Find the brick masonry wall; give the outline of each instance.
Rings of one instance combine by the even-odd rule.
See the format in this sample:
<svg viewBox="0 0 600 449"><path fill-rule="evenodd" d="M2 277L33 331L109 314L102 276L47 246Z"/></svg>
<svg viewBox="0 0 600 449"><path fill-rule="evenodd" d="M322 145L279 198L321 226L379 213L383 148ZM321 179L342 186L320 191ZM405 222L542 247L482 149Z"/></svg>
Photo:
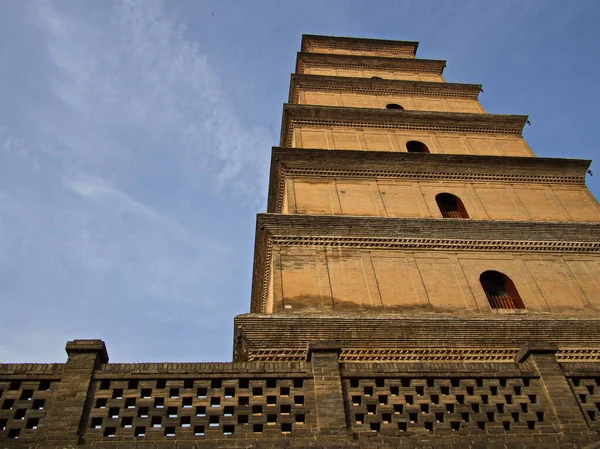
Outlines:
<svg viewBox="0 0 600 449"><path fill-rule="evenodd" d="M435 198L440 193L451 193L462 200L469 219L535 221L579 221L600 222L600 208L584 186L551 185L539 183L477 182L434 180L346 179L333 179L298 177L288 179L284 200L288 205L288 214L326 215L359 215L363 216L443 218Z"/></svg>
<svg viewBox="0 0 600 449"><path fill-rule="evenodd" d="M312 341L308 346L306 362L181 363L109 364L104 342L97 340L76 340L67 344L68 359L65 364L0 364L0 447L54 448L59 447L224 447L237 448L302 447L409 447L472 448L539 447L590 448L600 441L600 363L558 363L555 356L558 348L548 343L531 343L524 346L511 363L340 363L341 343L334 341Z"/></svg>

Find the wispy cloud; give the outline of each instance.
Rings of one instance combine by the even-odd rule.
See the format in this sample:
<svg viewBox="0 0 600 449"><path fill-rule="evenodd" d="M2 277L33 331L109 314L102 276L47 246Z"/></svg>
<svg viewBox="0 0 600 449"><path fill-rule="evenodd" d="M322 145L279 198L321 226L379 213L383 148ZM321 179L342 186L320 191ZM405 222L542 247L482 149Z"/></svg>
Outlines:
<svg viewBox="0 0 600 449"><path fill-rule="evenodd" d="M69 2L38 0L23 6L30 54L8 54L6 62L14 65L13 92L6 91L7 106L0 118L0 292L4 316L13 317L0 329L0 338L4 341L19 328L30 335L49 335L46 359L62 359L60 339L79 338L82 330L96 336L110 335L127 341L159 323L173 325L177 320L182 332L193 332L192 325L215 326L213 313L221 313L218 292L230 283L227 273L248 261L231 261L233 239L208 218L223 204L237 201L246 205L249 217L258 204L263 204L265 160L274 138L265 129L246 126L230 102L217 74L162 1ZM22 354L27 358L40 355L31 338L15 343L15 351L0 347L0 355ZM164 312L175 303L185 317Z"/></svg>
<svg viewBox="0 0 600 449"><path fill-rule="evenodd" d="M79 15L70 14L45 1L36 2L35 20L47 33L49 55L62 74L52 82L52 90L67 108L65 114L76 121L77 129L64 134L59 142L80 157L109 162L130 163L148 157L164 157L169 167L197 182L196 173L208 174L207 184L223 188L228 184L241 191L252 194L259 192L256 174L262 168L264 149L273 140L264 129L243 127L217 76L211 69L206 57L199 52L197 44L184 39L184 30L165 13L162 1L125 0L108 11L81 11ZM56 120L45 121L49 133L56 134ZM57 119L62 121L65 117L60 113Z"/></svg>

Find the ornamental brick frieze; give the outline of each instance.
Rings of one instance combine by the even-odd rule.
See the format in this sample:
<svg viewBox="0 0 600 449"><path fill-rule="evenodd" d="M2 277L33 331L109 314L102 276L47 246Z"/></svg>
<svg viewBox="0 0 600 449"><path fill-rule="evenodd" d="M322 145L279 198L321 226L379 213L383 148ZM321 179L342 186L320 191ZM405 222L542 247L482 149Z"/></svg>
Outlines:
<svg viewBox="0 0 600 449"><path fill-rule="evenodd" d="M567 242L545 241L499 240L435 239L427 239L409 238L405 239L391 238L356 238L348 237L344 238L336 237L329 238L323 237L288 236L274 236L270 239L273 245L282 246L318 246L377 249L382 248L405 249L432 249L443 250L492 251L529 252L533 251L548 252L600 252L600 242Z"/></svg>
<svg viewBox="0 0 600 449"><path fill-rule="evenodd" d="M441 349L424 348L420 349L388 348L354 348L350 349L342 349L339 358L340 362L374 363L379 362L404 362L408 363L421 362L479 362L512 363L519 348L505 349L457 348ZM306 360L306 351L299 349L258 349L247 352L248 361L272 361L276 362L289 361L300 362ZM600 362L600 351L596 348L561 349L556 354L557 361L561 363Z"/></svg>
<svg viewBox="0 0 600 449"><path fill-rule="evenodd" d="M377 109L285 104L284 108L280 146L292 147L294 132L295 128L306 126L313 127L339 127L381 129L397 129L465 133L509 135L520 136L528 116L512 115L478 114L465 113L383 110Z"/></svg>
<svg viewBox="0 0 600 449"><path fill-rule="evenodd" d="M298 91L327 91L361 93L370 93L378 95L388 94L397 95L410 95L434 97L449 97L456 98L477 99L482 86L477 84L442 83L436 82L391 80L364 78L355 78L315 75L292 75L289 103L298 103Z"/></svg>

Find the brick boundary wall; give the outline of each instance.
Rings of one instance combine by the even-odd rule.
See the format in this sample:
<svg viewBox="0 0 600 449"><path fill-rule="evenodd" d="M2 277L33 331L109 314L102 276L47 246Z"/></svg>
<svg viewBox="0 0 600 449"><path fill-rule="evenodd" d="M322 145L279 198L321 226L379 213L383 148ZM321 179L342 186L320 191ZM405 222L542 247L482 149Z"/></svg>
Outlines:
<svg viewBox="0 0 600 449"><path fill-rule="evenodd" d="M509 448L520 447L600 448L600 364L596 362L559 363L556 359L557 346L543 342L533 342L524 346L511 363L460 362L360 363L338 361L342 346L338 341L314 341L309 343L305 362L167 363L109 364L105 344L100 340L75 340L67 343L68 361L63 364L0 364L0 448L66 448L82 446L92 447L189 448L202 447L237 448L325 448L417 447L440 448Z"/></svg>

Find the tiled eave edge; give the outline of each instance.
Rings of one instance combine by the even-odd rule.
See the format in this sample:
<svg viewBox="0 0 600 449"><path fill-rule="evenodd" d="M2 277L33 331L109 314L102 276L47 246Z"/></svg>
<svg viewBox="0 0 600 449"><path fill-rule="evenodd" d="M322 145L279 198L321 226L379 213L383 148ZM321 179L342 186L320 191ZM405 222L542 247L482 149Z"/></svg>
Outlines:
<svg viewBox="0 0 600 449"><path fill-rule="evenodd" d="M297 54L296 66L295 73L299 74L304 73L304 66L334 68L385 70L418 73L427 73L441 75L447 62L443 60L415 59L411 58L398 58L348 55L317 53L301 53Z"/></svg>
<svg viewBox="0 0 600 449"><path fill-rule="evenodd" d="M557 357L560 363L582 362L600 363L600 316L550 316L542 314L526 314L506 316L498 316L478 314L463 316L444 314L399 314L381 313L368 315L347 313L291 314L253 314L238 315L235 319L235 332L245 340L245 350L250 360L277 361L290 360L303 360L308 342L314 339L331 339L339 341L342 347L340 358L341 362L462 362L512 362L520 347L530 339L553 342L560 347Z"/></svg>
<svg viewBox="0 0 600 449"><path fill-rule="evenodd" d="M378 249L395 250L490 251L505 251L515 253L566 253L587 254L600 252L600 223L528 222L512 221L394 218L342 216L283 215L278 214L259 214L257 218L254 257L251 308L252 312L265 313L273 246L287 246Z"/></svg>
<svg viewBox="0 0 600 449"><path fill-rule="evenodd" d="M280 214L283 201L286 176L301 176L318 177L388 179L434 180L490 181L501 182L529 182L583 185L590 161L573 159L488 156L401 153L342 150L300 149L274 147L272 151L267 212Z"/></svg>
<svg viewBox="0 0 600 449"><path fill-rule="evenodd" d="M434 112L398 110L321 106L290 104L284 104L280 142L280 146L291 147L294 127L308 125L312 127L327 126L334 126L356 128L428 130L435 131L495 134L520 136L528 117L520 115L476 114L472 113Z"/></svg>
<svg viewBox="0 0 600 449"><path fill-rule="evenodd" d="M400 95L409 95L435 97L447 97L473 99L477 100L482 87L478 84L470 84L448 83L416 81L378 79L296 74L292 74L288 103L298 103L298 91L338 91L343 92Z"/></svg>
<svg viewBox="0 0 600 449"><path fill-rule="evenodd" d="M335 36L309 35L305 33L302 37L301 49L304 53L310 51L311 46L318 46L321 48L337 48L341 46L350 46L360 50L375 51L388 48L401 50L402 52L414 57L416 53L419 43L414 41L401 41L378 39L358 38Z"/></svg>

